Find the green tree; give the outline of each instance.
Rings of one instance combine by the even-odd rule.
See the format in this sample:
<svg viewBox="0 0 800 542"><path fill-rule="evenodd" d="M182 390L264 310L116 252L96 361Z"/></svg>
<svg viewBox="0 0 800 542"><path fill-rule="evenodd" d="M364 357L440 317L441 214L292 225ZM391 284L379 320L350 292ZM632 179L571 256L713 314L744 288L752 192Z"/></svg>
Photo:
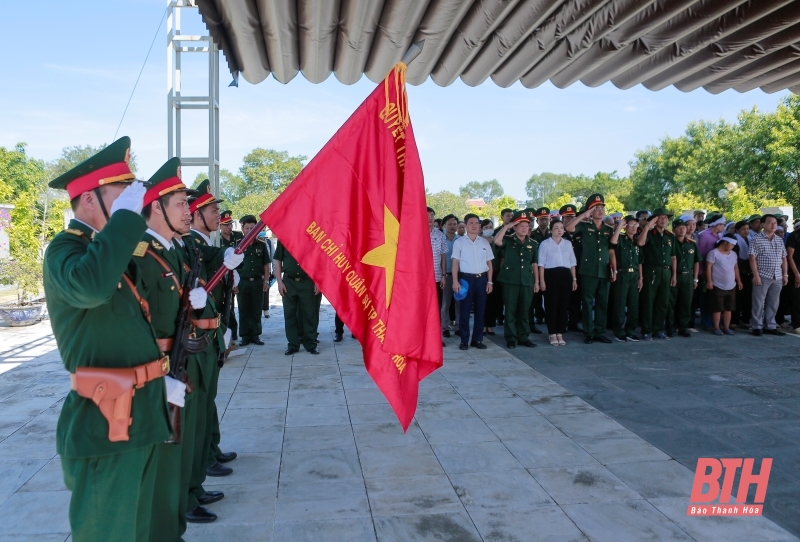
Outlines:
<svg viewBox="0 0 800 542"><path fill-rule="evenodd" d="M448 191L441 191L434 194L426 194L426 199L427 205L435 210L437 217L443 217L449 214L453 214L461 220L471 210L467 204L464 196L454 194Z"/></svg>
<svg viewBox="0 0 800 542"><path fill-rule="evenodd" d="M573 195L566 193L564 193L559 196L554 198L548 202L546 206L551 209L559 209L563 206L569 204L576 205L576 201Z"/></svg>
<svg viewBox="0 0 800 542"><path fill-rule="evenodd" d="M516 200L513 196L503 195L494 199L481 209L477 210L476 214L484 218L499 219L501 216L501 211L505 208L516 209Z"/></svg>
<svg viewBox="0 0 800 542"><path fill-rule="evenodd" d="M302 170L306 156L290 156L287 151L278 151L270 149L256 148L243 158L243 163L239 170L239 175L243 181L243 190L239 194L240 198L251 194L269 191L280 193Z"/></svg>
<svg viewBox="0 0 800 542"><path fill-rule="evenodd" d="M666 209L672 213L677 217L681 216L685 211L706 209L710 208L708 202L689 192L675 192L677 193L670 194L667 200Z"/></svg>
<svg viewBox="0 0 800 542"><path fill-rule="evenodd" d="M487 203L497 198L500 198L504 193L504 189L496 179L491 179L493 180L483 182L475 181L470 182L459 188L459 192L462 197L473 199L481 198Z"/></svg>
<svg viewBox="0 0 800 542"><path fill-rule="evenodd" d="M96 154L107 146L107 144L102 144L96 147L90 145L66 147L62 149L62 153L60 157L53 161L47 164L49 179L52 179L68 171L81 162ZM129 165L133 172L137 172L137 167L135 154L131 153Z"/></svg>
<svg viewBox="0 0 800 542"><path fill-rule="evenodd" d="M562 190L560 186L568 182L573 176L566 174L558 174L547 172L532 175L526 184L526 192L530 199L533 206L543 206L557 194L563 193L567 190Z"/></svg>
<svg viewBox="0 0 800 542"><path fill-rule="evenodd" d="M257 217L280 195L272 190L259 193L252 193L245 196L234 203L229 207L232 212L235 220L249 214Z"/></svg>

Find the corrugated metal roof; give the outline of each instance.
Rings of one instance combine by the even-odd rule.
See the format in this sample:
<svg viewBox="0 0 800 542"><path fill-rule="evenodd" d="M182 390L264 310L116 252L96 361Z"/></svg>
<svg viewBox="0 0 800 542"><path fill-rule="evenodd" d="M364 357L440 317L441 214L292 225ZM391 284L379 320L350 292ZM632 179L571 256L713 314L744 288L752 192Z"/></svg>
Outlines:
<svg viewBox="0 0 800 542"><path fill-rule="evenodd" d="M759 87L769 93L785 89L800 92L800 0L196 0L206 25L226 57L231 72L256 85L272 74L280 83L288 83L300 72L311 82L320 83L333 73L340 82L352 85L365 74L371 81L380 82L413 42L425 39L424 50L407 69L407 81L418 86L430 77L437 85L448 86L458 78L471 87L489 80L505 88L518 81L532 89L549 80L562 89L578 81L593 88L609 81L623 90L641 84L654 91L673 85L684 92L702 87L714 94L731 88L743 92Z"/></svg>

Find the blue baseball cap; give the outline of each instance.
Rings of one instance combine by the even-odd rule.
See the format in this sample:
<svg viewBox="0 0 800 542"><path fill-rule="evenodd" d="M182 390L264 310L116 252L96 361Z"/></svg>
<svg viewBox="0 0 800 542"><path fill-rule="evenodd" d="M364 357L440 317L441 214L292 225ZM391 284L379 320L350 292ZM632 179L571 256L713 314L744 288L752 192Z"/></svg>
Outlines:
<svg viewBox="0 0 800 542"><path fill-rule="evenodd" d="M465 279L460 279L459 282L461 289L457 292L454 293L454 298L459 301L460 301L466 298L469 287Z"/></svg>

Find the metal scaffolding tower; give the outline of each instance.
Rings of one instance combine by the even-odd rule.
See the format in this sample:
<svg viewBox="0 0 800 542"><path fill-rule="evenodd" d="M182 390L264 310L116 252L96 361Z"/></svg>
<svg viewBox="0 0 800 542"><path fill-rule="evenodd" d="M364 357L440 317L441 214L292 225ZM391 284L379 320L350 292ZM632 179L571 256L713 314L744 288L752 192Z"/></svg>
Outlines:
<svg viewBox="0 0 800 542"><path fill-rule="evenodd" d="M219 60L218 47L209 35L190 35L181 33L181 20L182 10L198 10L194 0L167 0L168 7L167 28L167 88L168 110L168 158L179 157L183 166L206 166L214 195L219 195ZM182 110L208 110L208 156L192 157L183 157L182 152ZM181 94L182 68L182 53L203 53L208 55L208 94L204 96L186 96Z"/></svg>

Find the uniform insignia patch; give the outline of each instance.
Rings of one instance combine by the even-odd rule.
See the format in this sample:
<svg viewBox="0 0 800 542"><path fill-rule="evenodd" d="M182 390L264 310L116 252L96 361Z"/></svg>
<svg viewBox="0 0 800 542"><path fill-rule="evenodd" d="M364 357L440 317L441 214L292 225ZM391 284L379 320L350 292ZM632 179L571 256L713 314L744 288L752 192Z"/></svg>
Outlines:
<svg viewBox="0 0 800 542"><path fill-rule="evenodd" d="M76 229L69 228L64 230L64 232L80 237L84 235L82 231L77 229Z"/></svg>
<svg viewBox="0 0 800 542"><path fill-rule="evenodd" d="M152 240L151 243L154 248L159 250L163 250L164 247L159 243L155 240ZM146 242L145 245L147 244Z"/></svg>
<svg viewBox="0 0 800 542"><path fill-rule="evenodd" d="M146 253L146 251L148 247L148 243L146 241L142 241L137 244L137 245L133 253L134 256L139 257L143 257Z"/></svg>

